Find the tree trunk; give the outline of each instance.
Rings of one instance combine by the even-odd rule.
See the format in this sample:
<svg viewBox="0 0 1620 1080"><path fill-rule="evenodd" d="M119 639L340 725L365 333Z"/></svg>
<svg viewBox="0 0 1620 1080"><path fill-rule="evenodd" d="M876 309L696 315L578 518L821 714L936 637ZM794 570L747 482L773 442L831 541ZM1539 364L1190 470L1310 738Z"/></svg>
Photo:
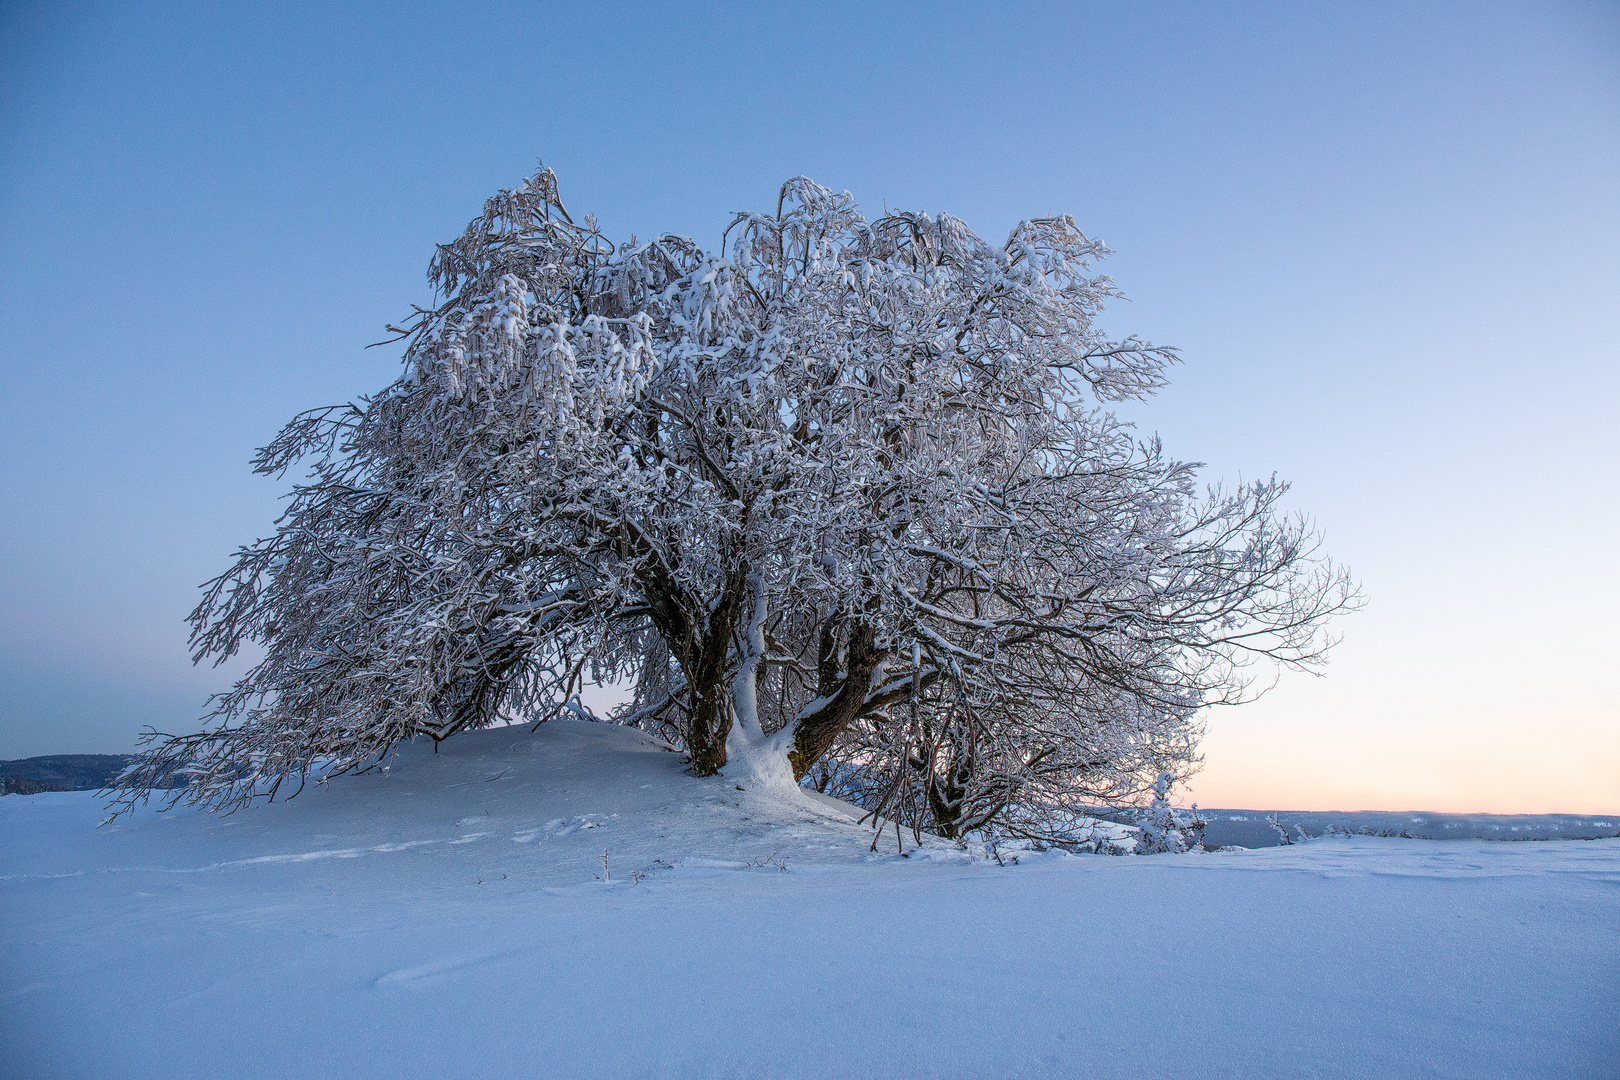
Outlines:
<svg viewBox="0 0 1620 1080"><path fill-rule="evenodd" d="M972 758L953 755L953 760L946 766L943 779L931 774L926 778L926 795L936 834L954 840L959 834L959 823L962 817L963 801L972 772Z"/></svg>
<svg viewBox="0 0 1620 1080"><path fill-rule="evenodd" d="M742 648L738 666L732 680L730 698L733 721L727 744L728 772L740 782L748 782L750 789L771 788L789 792L798 787L787 758L793 734L792 724L768 737L764 734L758 711L758 673L768 651L764 628L769 610L761 578L755 574L748 580L754 594L749 616L743 623Z"/></svg>
<svg viewBox="0 0 1620 1080"><path fill-rule="evenodd" d="M725 677L728 652L749 578L747 565L742 563L729 574L722 596L706 621L704 634L688 673L692 696L687 745L693 775L701 777L716 775L727 762L727 739L732 722Z"/></svg>
<svg viewBox="0 0 1620 1080"><path fill-rule="evenodd" d="M855 622L849 629L843 670L839 671L832 649L832 636L827 628L822 635L819 696L797 719L794 732L793 748L788 755L795 781L801 780L818 759L826 754L839 734L859 716L883 655L875 646L875 629L863 622Z"/></svg>
<svg viewBox="0 0 1620 1080"><path fill-rule="evenodd" d="M722 689L717 682L700 686L695 696L687 740L691 770L694 776L703 777L717 775L727 762L726 738L730 725L730 718L725 709Z"/></svg>

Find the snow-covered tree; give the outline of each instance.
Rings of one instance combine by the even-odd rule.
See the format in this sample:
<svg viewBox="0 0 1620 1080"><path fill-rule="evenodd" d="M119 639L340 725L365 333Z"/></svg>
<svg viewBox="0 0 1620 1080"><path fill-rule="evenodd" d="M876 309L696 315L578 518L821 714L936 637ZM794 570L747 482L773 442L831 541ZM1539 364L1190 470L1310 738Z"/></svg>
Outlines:
<svg viewBox="0 0 1620 1080"><path fill-rule="evenodd" d="M1202 833L1206 823L1198 816L1196 803L1190 816L1185 820L1179 819L1169 799L1169 793L1175 779L1170 772L1161 772L1151 786L1153 797L1150 805L1137 811L1138 836L1135 849L1136 854L1178 853L1203 850Z"/></svg>
<svg viewBox="0 0 1620 1080"><path fill-rule="evenodd" d="M367 768L402 740L554 715L589 681L633 681L636 699L618 717L678 740L699 776L731 764L789 784L817 766L860 781L869 807L953 836L1000 821L1031 835L1058 834L1084 803L1132 796L1162 772L1181 777L1194 765L1201 707L1241 699L1247 658L1310 667L1325 655L1325 619L1356 601L1349 577L1318 556L1308 524L1279 517L1280 481L1200 492L1193 467L1138 439L1098 404L1148 395L1163 384L1173 350L1104 336L1093 321L1115 288L1093 265L1107 251L1066 217L1024 221L997 247L949 216L892 212L868 223L851 200L800 177L783 185L774 213L738 215L715 254L680 236L616 243L566 212L549 169L500 194L429 267L438 302L395 330L405 344L405 374L373 399L299 415L254 461L259 472L307 471L274 535L242 550L191 615L197 659L224 659L255 640L265 655L217 704L209 730L157 740L123 779L131 800L180 767L194 777L180 798L231 807L310 774Z"/></svg>

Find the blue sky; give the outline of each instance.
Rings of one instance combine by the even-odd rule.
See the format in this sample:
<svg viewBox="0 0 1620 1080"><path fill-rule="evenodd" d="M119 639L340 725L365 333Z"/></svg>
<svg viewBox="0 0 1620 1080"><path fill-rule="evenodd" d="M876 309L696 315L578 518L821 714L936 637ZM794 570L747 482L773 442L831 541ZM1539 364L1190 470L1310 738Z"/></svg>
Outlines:
<svg viewBox="0 0 1620 1080"><path fill-rule="evenodd" d="M1169 391L1129 415L1216 479L1282 474L1365 585L1370 607L1341 624L1346 639L1325 678L1288 676L1259 704L1214 713L1195 796L1207 805L1620 812L1620 692L1615 689L1620 374L1620 8L1609 5L464 5L78 5L17 2L0 13L0 506L0 756L129 749L140 726L187 729L229 674L189 666L183 621L201 583L274 520L279 486L247 471L249 455L297 410L379 389L397 372L397 350L362 348L428 293L423 275L434 242L452 238L490 194L547 161L573 210L595 212L610 234L680 232L713 242L733 210L768 206L783 178L803 172L867 205L951 211L995 239L1021 217L1063 211L1118 250L1107 267L1127 294L1106 325L1182 347L1186 362Z"/></svg>

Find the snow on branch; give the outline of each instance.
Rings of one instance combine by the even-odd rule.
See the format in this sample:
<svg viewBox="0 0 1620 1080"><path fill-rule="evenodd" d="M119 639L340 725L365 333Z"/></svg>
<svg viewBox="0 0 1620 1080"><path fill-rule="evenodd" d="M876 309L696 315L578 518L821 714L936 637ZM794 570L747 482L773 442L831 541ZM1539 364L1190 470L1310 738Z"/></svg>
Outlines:
<svg viewBox="0 0 1620 1080"><path fill-rule="evenodd" d="M618 717L680 742L699 776L719 770L734 747L769 743L794 769L913 826L955 835L992 825L1031 837L1055 838L1088 802L1128 799L1194 768L1203 705L1242 698L1250 659L1311 668L1325 656L1327 619L1359 603L1351 578L1319 555L1309 522L1279 517L1280 481L1198 492L1194 468L1137 439L1102 403L1154 394L1179 358L1173 349L1106 335L1094 321L1118 290L1094 265L1109 252L1066 217L1031 219L993 246L953 216L894 211L867 222L851 197L797 177L781 187L774 212L738 214L716 255L677 235L616 243L564 210L555 176L546 170L496 197L430 264L435 301L390 330L404 346L404 374L372 398L296 416L253 462L271 476L304 470L273 535L241 549L191 614L195 659L220 661L257 642L263 658L217 701L205 732L158 737L122 780L125 804L147 796L178 769L193 779L172 797L227 808L382 760L400 741L555 715L590 681L633 682L637 695Z"/></svg>

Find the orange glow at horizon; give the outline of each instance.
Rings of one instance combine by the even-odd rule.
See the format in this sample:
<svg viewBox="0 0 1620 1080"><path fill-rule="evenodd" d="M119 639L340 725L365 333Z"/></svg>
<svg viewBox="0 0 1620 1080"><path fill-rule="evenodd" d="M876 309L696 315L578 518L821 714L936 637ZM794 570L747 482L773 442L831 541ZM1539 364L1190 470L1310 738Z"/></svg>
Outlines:
<svg viewBox="0 0 1620 1080"><path fill-rule="evenodd" d="M1204 765L1174 801L1211 807L1312 811L1425 811L1446 813L1620 815L1620 724L1599 708L1548 709L1540 715L1484 708L1464 718L1414 712L1358 714L1358 702L1334 702L1332 677L1286 682L1260 702L1212 713L1202 749Z"/></svg>

